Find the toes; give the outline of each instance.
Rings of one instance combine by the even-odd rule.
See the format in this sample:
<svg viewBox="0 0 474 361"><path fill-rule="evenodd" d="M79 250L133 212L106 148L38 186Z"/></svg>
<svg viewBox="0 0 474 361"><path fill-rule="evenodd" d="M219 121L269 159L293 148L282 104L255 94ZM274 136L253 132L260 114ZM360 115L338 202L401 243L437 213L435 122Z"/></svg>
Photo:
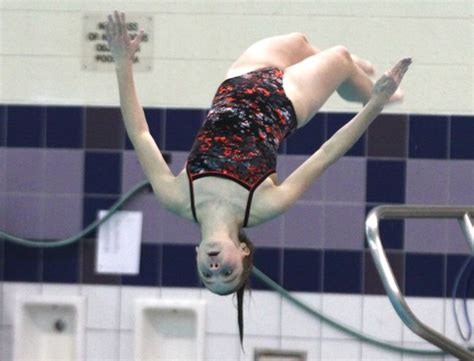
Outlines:
<svg viewBox="0 0 474 361"><path fill-rule="evenodd" d="M404 94L402 90L401 89L397 89L397 91L390 97L389 102L392 103L397 103L403 101L404 97Z"/></svg>
<svg viewBox="0 0 474 361"><path fill-rule="evenodd" d="M364 72L365 73L370 76L374 75L375 71L374 66L369 61L362 59L355 55L351 55L352 58L355 64L361 68Z"/></svg>

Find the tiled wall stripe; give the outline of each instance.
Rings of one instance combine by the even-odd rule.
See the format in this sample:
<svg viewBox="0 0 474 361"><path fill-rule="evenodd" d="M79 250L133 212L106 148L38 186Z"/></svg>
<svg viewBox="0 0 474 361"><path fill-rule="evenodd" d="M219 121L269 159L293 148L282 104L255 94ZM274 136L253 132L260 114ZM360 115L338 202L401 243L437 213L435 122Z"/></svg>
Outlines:
<svg viewBox="0 0 474 361"><path fill-rule="evenodd" d="M13 105L1 105L0 110L0 145L11 147L29 147L107 149L132 149L130 142L126 138L119 108L108 107L27 106ZM468 145L473 143L474 132L473 116L448 116L392 114L381 114L367 132L346 155L391 158L460 159L474 159L474 149ZM206 114L206 109L188 109L144 108L151 131L161 149L172 151L189 151L195 135ZM283 154L311 154L329 137L354 116L354 113L318 113L314 119L288 139Z"/></svg>
<svg viewBox="0 0 474 361"><path fill-rule="evenodd" d="M474 128L473 117L465 116L451 116L450 140L450 159L474 159Z"/></svg>
<svg viewBox="0 0 474 361"><path fill-rule="evenodd" d="M0 147L1 147L5 146L6 142L7 131L6 130L6 114L7 108L2 106L0 106Z"/></svg>
<svg viewBox="0 0 474 361"><path fill-rule="evenodd" d="M433 116L416 115L410 116L409 137L409 156L413 158L446 159L447 159L449 154L448 144L449 116Z"/></svg>
<svg viewBox="0 0 474 361"><path fill-rule="evenodd" d="M197 273L195 262L195 245L142 244L139 275L105 275L95 273L95 242L91 239L86 239L82 242L58 249L34 249L21 247L8 242L0 241L0 260L3 260L0 269L0 281L11 282L36 282L69 284L73 283L113 285L171 287L201 287ZM301 249L259 248L255 255L255 265L290 291L353 294L385 294L369 251L307 250ZM387 255L401 289L407 296L436 297L450 297L456 276L467 258L466 254L419 254L388 250ZM465 290L470 282L471 273L474 269L472 264L461 280L460 290ZM252 279L251 288L257 290L269 289L256 279ZM474 297L474 290L470 289L469 297Z"/></svg>
<svg viewBox="0 0 474 361"><path fill-rule="evenodd" d="M255 261L257 266L287 288L294 291L365 294L384 294L365 242L363 222L368 210L382 203L401 203L450 204L473 203L474 161L473 143L474 125L473 116L431 116L400 114L383 114L356 145L321 178L287 214L265 225L247 231L258 247ZM37 239L49 239L70 236L95 220L98 210L109 208L123 192L144 178L122 124L119 109L114 107L79 107L2 105L0 109L0 168L5 174L0 178L1 226L21 236ZM7 242L0 242L0 278L5 281L156 286L199 287L194 258L194 249L199 234L197 225L179 219L162 208L151 194L142 194L126 207L144 212L144 225L140 274L136 276L100 275L95 273L95 232L77 244L61 249L26 249ZM467 247L456 225L441 222L416 224L416 221L387 221L381 221L381 234L388 256L402 288L408 295L442 297L449 296L455 276L467 252ZM170 156L170 167L175 171L181 170L195 135L206 114L204 109L179 109L145 108L151 133L162 150ZM331 135L354 115L349 113L320 113L304 128L299 130L281 146L279 164L280 179L284 179ZM253 289L265 289L264 285L254 280Z"/></svg>

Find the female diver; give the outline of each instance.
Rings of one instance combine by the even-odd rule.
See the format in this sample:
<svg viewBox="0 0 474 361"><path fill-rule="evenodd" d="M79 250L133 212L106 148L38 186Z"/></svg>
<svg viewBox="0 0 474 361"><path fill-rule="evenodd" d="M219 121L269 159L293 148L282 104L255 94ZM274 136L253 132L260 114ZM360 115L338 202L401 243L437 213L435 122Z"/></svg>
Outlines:
<svg viewBox="0 0 474 361"><path fill-rule="evenodd" d="M244 292L252 267L253 246L241 229L269 221L287 211L325 170L345 153L361 136L387 103L401 101L403 96L398 87L411 62L409 58L402 59L374 85L370 78L374 71L371 64L350 54L344 47L338 46L322 51L312 46L302 33L294 33L264 39L250 46L231 66L224 81L219 87L205 121L198 133L184 169L177 176L173 175L151 135L135 89L132 68L132 60L143 38L143 29L133 40L127 32L125 14L116 12L109 16L106 29L109 46L114 58L119 88L121 109L126 129L142 167L158 199L164 207L176 214L200 225L201 240L197 250L197 268L202 282L211 291L222 296L237 292L239 329L241 342L243 337L242 305ZM311 119L335 90L346 100L366 104L359 113L328 140L283 182L279 183L275 174L277 149L282 140Z"/></svg>

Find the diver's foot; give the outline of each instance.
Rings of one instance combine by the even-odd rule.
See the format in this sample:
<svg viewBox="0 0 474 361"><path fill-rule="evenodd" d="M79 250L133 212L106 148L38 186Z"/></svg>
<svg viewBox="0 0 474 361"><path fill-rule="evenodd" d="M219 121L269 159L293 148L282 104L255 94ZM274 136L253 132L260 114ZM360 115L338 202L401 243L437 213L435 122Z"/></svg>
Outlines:
<svg viewBox="0 0 474 361"><path fill-rule="evenodd" d="M362 59L355 55L351 55L351 57L353 61L360 69L364 71L364 73L368 75L369 76L373 76L375 72L374 66L369 61Z"/></svg>

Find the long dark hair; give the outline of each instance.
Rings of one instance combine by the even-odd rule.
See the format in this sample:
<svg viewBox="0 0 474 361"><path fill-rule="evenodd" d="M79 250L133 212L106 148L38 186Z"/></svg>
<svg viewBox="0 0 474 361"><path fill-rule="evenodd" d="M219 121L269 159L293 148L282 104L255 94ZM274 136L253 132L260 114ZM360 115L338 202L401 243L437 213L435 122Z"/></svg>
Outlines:
<svg viewBox="0 0 474 361"><path fill-rule="evenodd" d="M243 307L244 293L246 289L250 289L250 276L252 272L254 251L255 247L243 230L241 230L239 234L239 239L240 243L245 243L249 250L250 250L250 254L243 259L243 270L238 288L236 293L237 295L238 322L241 347L243 348L244 327L243 312Z"/></svg>

